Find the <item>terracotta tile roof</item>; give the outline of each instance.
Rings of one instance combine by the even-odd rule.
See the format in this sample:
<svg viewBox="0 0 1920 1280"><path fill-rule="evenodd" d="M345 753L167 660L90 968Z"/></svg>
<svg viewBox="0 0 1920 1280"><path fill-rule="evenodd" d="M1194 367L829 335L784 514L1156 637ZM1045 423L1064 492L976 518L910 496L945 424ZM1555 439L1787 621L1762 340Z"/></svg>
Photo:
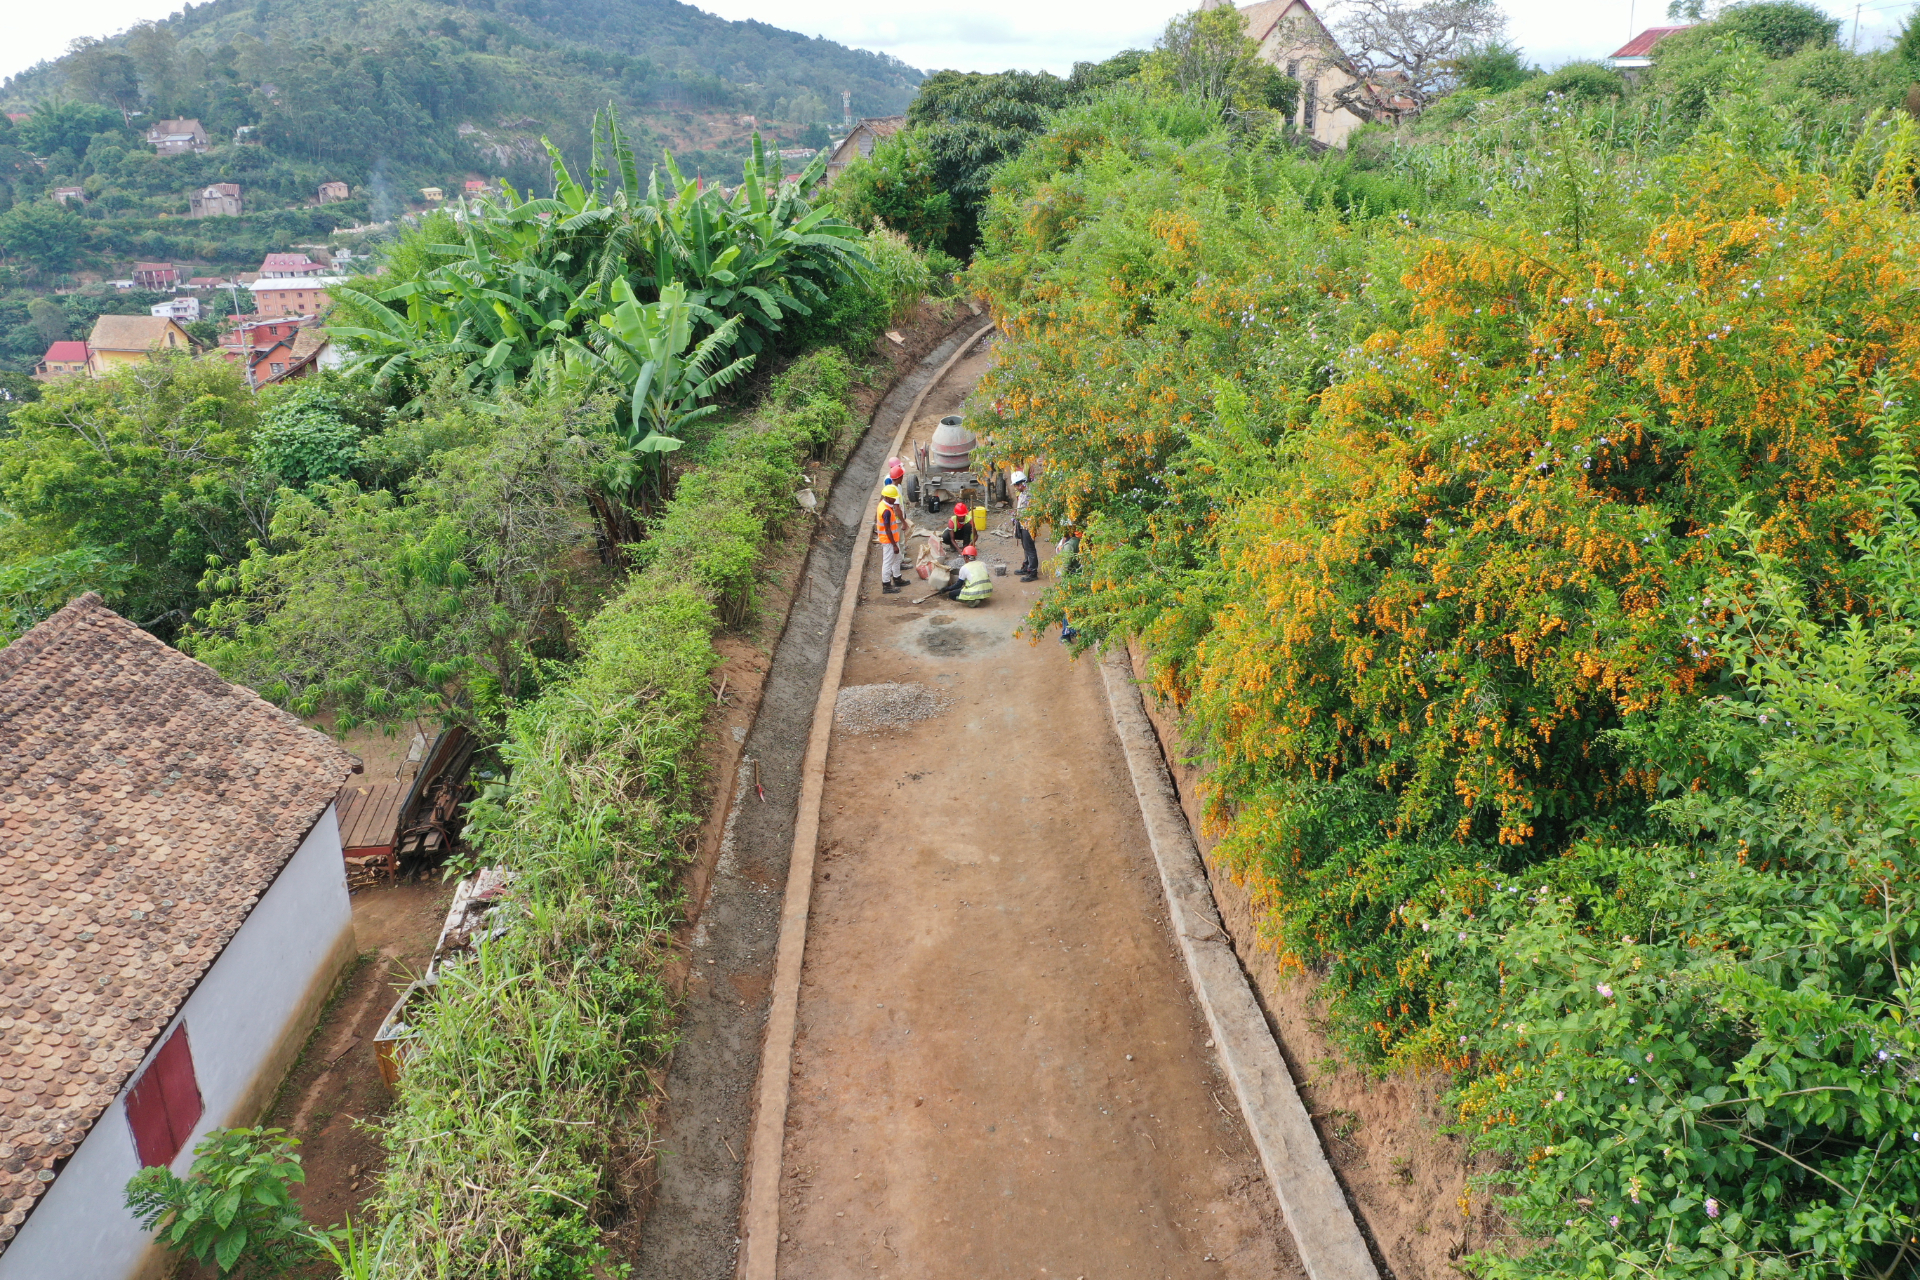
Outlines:
<svg viewBox="0 0 1920 1280"><path fill-rule="evenodd" d="M1684 25L1648 28L1608 56L1612 58L1645 57L1650 56L1655 46L1668 37L1688 28Z"/></svg>
<svg viewBox="0 0 1920 1280"><path fill-rule="evenodd" d="M328 738L117 616L89 592L0 652L0 1250L4 1250L61 1161L71 1155L336 795L353 759Z"/></svg>
<svg viewBox="0 0 1920 1280"><path fill-rule="evenodd" d="M179 329L174 321L167 317L102 315L97 318L87 344L95 351L145 352L156 346L168 347L167 332ZM188 343L183 330L172 344L184 349Z"/></svg>
<svg viewBox="0 0 1920 1280"><path fill-rule="evenodd" d="M86 342L77 340L63 340L52 343L43 357L43 362L85 362L88 358L88 348Z"/></svg>

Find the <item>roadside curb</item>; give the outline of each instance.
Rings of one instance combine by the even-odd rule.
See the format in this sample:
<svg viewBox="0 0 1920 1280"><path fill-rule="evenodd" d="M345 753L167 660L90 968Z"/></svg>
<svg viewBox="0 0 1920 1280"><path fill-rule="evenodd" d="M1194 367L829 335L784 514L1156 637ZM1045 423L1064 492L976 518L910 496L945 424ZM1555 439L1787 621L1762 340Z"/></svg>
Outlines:
<svg viewBox="0 0 1920 1280"><path fill-rule="evenodd" d="M740 1280L775 1280L779 1233L779 1186L803 960L826 762L834 713L855 609L861 592L871 535L858 526L807 745L782 911L768 1016L762 1047L741 1212L741 1246L735 1275ZM994 325L990 317L972 331L932 375L903 414L889 453L897 455L926 397ZM872 499L877 502L885 468L872 486Z"/></svg>
<svg viewBox="0 0 1920 1280"><path fill-rule="evenodd" d="M1121 743L1166 898L1169 922L1179 942L1191 982L1262 1165L1310 1280L1380 1280L1378 1271L1219 916L1197 844L1178 801L1124 649L1104 655L1101 665L1115 731Z"/></svg>

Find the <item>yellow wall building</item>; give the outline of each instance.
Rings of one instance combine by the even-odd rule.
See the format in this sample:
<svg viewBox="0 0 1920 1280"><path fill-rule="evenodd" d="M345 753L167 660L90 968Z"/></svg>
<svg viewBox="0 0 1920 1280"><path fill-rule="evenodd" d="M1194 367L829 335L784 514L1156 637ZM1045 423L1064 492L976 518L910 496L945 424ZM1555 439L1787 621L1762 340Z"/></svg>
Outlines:
<svg viewBox="0 0 1920 1280"><path fill-rule="evenodd" d="M101 377L117 368L148 361L154 351L191 351L191 340L182 327L170 317L103 315L98 317L87 343L89 351L89 373L94 377Z"/></svg>

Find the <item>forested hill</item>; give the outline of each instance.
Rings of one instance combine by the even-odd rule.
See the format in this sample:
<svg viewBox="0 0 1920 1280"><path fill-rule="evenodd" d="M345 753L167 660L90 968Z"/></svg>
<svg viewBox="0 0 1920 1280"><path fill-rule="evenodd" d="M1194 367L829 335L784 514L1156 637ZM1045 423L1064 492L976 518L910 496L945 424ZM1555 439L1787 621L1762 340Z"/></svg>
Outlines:
<svg viewBox="0 0 1920 1280"><path fill-rule="evenodd" d="M362 182L382 160L403 179L470 167L525 181L545 166L536 139L545 132L570 149L581 142L594 108L613 101L665 144L698 163L711 151L716 164L739 149L738 116L751 115L783 141L820 141L826 123L840 119L842 90L851 92L856 115L902 111L923 76L897 59L753 22L729 22L675 0L464 0L214 0L42 64L0 85L0 103L19 112L53 96L69 96L144 113L144 118L195 116L215 141L232 139L240 125L257 125L260 140L288 159L345 166L348 181Z"/></svg>

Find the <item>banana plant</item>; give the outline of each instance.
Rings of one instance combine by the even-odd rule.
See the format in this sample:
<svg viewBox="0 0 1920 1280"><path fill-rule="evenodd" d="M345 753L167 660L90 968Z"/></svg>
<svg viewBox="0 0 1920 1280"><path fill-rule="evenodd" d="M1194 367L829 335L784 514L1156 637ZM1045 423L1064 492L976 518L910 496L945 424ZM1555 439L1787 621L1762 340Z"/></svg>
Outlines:
<svg viewBox="0 0 1920 1280"><path fill-rule="evenodd" d="M630 386L622 444L601 467L598 482L607 502L595 504L611 547L635 541L629 512L637 510L644 515L663 494L664 455L683 447L686 429L717 412L718 406L704 402L748 372L756 358L749 354L721 365L742 320L731 318L694 343L697 308L688 290L678 282L668 285L656 302L643 303L624 279L613 284L614 308L600 318L602 342L596 346L570 344L569 362Z"/></svg>
<svg viewBox="0 0 1920 1280"><path fill-rule="evenodd" d="M718 411L716 406L702 403L749 371L755 359L750 355L713 367L728 350L742 321L737 317L726 320L694 346L693 338L696 307L686 287L676 282L665 287L656 303L642 303L624 279L613 283L614 309L601 317L606 339L604 348L596 354L599 364L623 382L631 381L626 446L635 453L667 452L680 446L686 428Z"/></svg>

